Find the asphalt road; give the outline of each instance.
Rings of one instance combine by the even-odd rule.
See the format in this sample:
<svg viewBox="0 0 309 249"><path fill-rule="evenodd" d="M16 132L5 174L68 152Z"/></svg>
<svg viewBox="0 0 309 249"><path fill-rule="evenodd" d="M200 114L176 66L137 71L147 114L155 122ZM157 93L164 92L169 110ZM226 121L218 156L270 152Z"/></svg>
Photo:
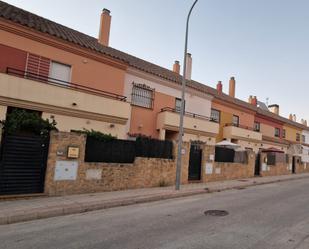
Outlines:
<svg viewBox="0 0 309 249"><path fill-rule="evenodd" d="M169 200L80 214L9 225L0 226L0 249L28 248L57 249L65 248L136 249L154 249L159 248L178 249L182 248L237 249L247 248L262 249L309 249L309 179L258 186L245 189L234 190L179 199ZM213 209L225 210L230 213L225 217L205 216L204 211Z"/></svg>

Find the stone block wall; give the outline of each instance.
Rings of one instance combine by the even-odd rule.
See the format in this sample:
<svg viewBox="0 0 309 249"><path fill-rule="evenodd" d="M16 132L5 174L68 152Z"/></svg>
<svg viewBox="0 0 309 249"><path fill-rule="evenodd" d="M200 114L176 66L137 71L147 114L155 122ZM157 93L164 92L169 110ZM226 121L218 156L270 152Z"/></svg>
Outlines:
<svg viewBox="0 0 309 249"><path fill-rule="evenodd" d="M204 149L206 158L208 154L208 159L203 162L202 176L203 182L207 182L227 180L240 179L245 178L249 178L254 177L255 161L255 153L248 150L248 163L246 164L236 163L232 163L214 162L211 155L215 155L215 148L212 146L207 146L209 147ZM206 166L208 169L207 171Z"/></svg>
<svg viewBox="0 0 309 249"><path fill-rule="evenodd" d="M299 156L295 156L293 160L296 160L294 161L295 163L295 173L298 174L305 173L309 173L309 163L302 162L301 157Z"/></svg>
<svg viewBox="0 0 309 249"><path fill-rule="evenodd" d="M51 196L56 195L76 194L106 191L111 191L138 188L166 186L175 184L176 160L172 159L144 158L136 158L133 164L103 163L92 163L84 162L86 141L86 136L82 134L63 132L52 132L51 135L45 183L45 193ZM55 179L56 164L60 162L72 162L77 164L77 173L75 179L65 180ZM69 146L78 147L80 154L77 159L67 159L67 151ZM184 143L184 147L186 152L182 157L183 165L188 165L189 159L189 143ZM187 183L188 175L188 167L182 167L182 184ZM177 144L174 144L174 155L177 156Z"/></svg>
<svg viewBox="0 0 309 249"><path fill-rule="evenodd" d="M261 153L260 156L260 175L263 176L270 176L287 175L292 173L292 158L289 154L289 157L288 162L275 163L277 164L275 165L267 165L267 160L264 159L267 158L267 153Z"/></svg>

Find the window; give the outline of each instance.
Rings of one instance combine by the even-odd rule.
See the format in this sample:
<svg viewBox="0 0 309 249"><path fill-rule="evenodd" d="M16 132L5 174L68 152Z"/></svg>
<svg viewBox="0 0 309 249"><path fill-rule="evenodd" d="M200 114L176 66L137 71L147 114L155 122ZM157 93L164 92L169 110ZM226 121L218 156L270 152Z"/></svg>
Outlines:
<svg viewBox="0 0 309 249"><path fill-rule="evenodd" d="M260 132L260 123L258 122L254 122L254 131Z"/></svg>
<svg viewBox="0 0 309 249"><path fill-rule="evenodd" d="M133 83L132 94L132 101L131 101L133 105L139 106L147 108L153 108L153 101L154 89L152 89L149 87L143 84L137 84Z"/></svg>
<svg viewBox="0 0 309 249"><path fill-rule="evenodd" d="M300 142L300 134L298 133L296 133L296 141L299 142Z"/></svg>
<svg viewBox="0 0 309 249"><path fill-rule="evenodd" d="M175 108L176 112L180 112L181 108L181 98L176 98L175 101ZM184 104L184 113L185 111L185 102Z"/></svg>
<svg viewBox="0 0 309 249"><path fill-rule="evenodd" d="M211 109L211 120L217 123L220 123L220 111L213 109Z"/></svg>
<svg viewBox="0 0 309 249"><path fill-rule="evenodd" d="M282 131L282 138L286 138L286 130L284 128Z"/></svg>
<svg viewBox="0 0 309 249"><path fill-rule="evenodd" d="M238 127L239 125L239 116L235 115L233 115L232 123L233 125Z"/></svg>
<svg viewBox="0 0 309 249"><path fill-rule="evenodd" d="M280 137L280 128L275 128L275 137Z"/></svg>
<svg viewBox="0 0 309 249"><path fill-rule="evenodd" d="M306 136L304 135L302 135L302 142L305 143L306 143Z"/></svg>
<svg viewBox="0 0 309 249"><path fill-rule="evenodd" d="M70 83L71 79L71 66L67 65L52 61L51 64L49 75L51 81L62 84L67 85Z"/></svg>

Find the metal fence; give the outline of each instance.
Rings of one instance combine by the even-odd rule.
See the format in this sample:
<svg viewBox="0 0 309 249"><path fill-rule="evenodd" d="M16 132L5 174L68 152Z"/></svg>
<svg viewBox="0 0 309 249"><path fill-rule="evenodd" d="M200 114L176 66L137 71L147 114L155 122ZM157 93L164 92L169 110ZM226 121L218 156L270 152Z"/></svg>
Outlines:
<svg viewBox="0 0 309 249"><path fill-rule="evenodd" d="M117 139L109 141L101 141L89 136L87 138L85 154L85 162L95 162L118 163L133 163L136 157L160 158L167 159L173 159L173 143L170 141L164 141L153 139L143 138L139 138L135 141L127 140L121 140Z"/></svg>

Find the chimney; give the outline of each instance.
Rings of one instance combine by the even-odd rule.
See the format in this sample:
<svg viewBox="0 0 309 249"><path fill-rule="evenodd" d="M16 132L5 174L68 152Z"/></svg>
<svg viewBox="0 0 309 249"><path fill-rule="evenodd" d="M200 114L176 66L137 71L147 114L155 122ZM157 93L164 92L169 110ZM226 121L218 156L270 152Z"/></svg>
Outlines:
<svg viewBox="0 0 309 249"><path fill-rule="evenodd" d="M301 119L301 124L304 125L305 125L306 121L307 120Z"/></svg>
<svg viewBox="0 0 309 249"><path fill-rule="evenodd" d="M174 63L173 68L173 72L177 73L178 75L180 72L180 66L179 61L176 60Z"/></svg>
<svg viewBox="0 0 309 249"><path fill-rule="evenodd" d="M273 114L279 115L279 105L275 104L271 105L268 106L270 112L275 113Z"/></svg>
<svg viewBox="0 0 309 249"><path fill-rule="evenodd" d="M257 98L255 95L252 99L252 100L251 104L255 106L257 106Z"/></svg>
<svg viewBox="0 0 309 249"><path fill-rule="evenodd" d="M289 114L289 120L293 121L293 115L291 114Z"/></svg>
<svg viewBox="0 0 309 249"><path fill-rule="evenodd" d="M293 121L296 122L296 115L294 113L293 117Z"/></svg>
<svg viewBox="0 0 309 249"><path fill-rule="evenodd" d="M307 124L307 120L304 120L304 125L307 126L309 126Z"/></svg>
<svg viewBox="0 0 309 249"><path fill-rule="evenodd" d="M105 46L109 46L109 39L111 22L111 18L110 11L107 9L103 9L103 10L101 14L100 26L98 42L103 45Z"/></svg>
<svg viewBox="0 0 309 249"><path fill-rule="evenodd" d="M249 104L252 104L253 98L252 94L251 96L250 94L248 101Z"/></svg>
<svg viewBox="0 0 309 249"><path fill-rule="evenodd" d="M229 96L233 97L234 99L235 97L235 88L236 82L234 77L231 77L229 81Z"/></svg>
<svg viewBox="0 0 309 249"><path fill-rule="evenodd" d="M185 76L187 80L191 80L192 66L192 58L190 53L187 53L186 60L186 69Z"/></svg>
<svg viewBox="0 0 309 249"><path fill-rule="evenodd" d="M216 89L217 88L218 93L222 93L223 88L222 81L218 81L217 85Z"/></svg>

